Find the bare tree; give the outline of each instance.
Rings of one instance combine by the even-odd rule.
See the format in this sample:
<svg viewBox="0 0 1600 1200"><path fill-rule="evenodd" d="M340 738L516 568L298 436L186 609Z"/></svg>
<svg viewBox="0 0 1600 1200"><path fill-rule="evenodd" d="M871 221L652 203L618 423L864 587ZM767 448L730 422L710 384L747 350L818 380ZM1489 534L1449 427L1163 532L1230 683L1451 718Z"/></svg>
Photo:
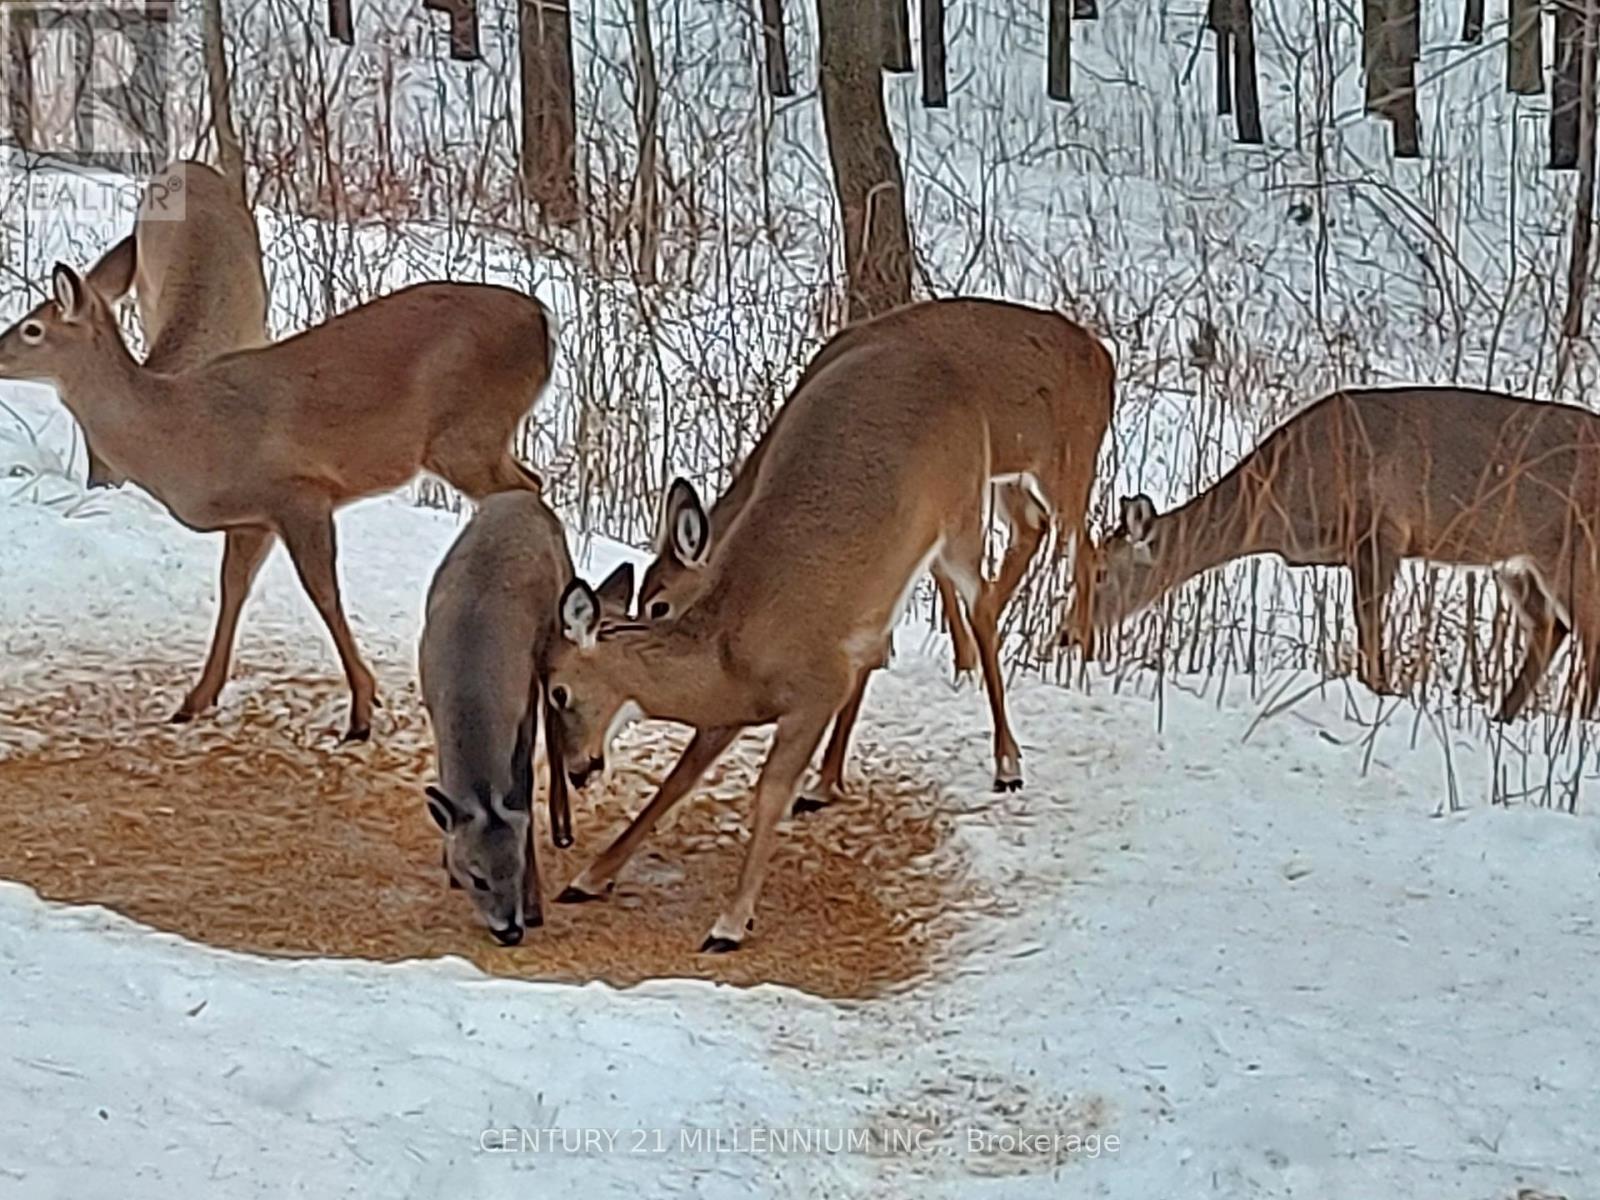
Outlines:
<svg viewBox="0 0 1600 1200"><path fill-rule="evenodd" d="M898 73L910 72L913 66L911 52L907 0L875 0L881 7L883 20L882 65L884 69ZM865 6L870 7L874 0L857 0Z"/></svg>
<svg viewBox="0 0 1600 1200"><path fill-rule="evenodd" d="M843 232L850 320L858 319L909 302L911 253L901 164L890 133L883 99L881 74L883 17L877 6L860 0L817 0L822 109Z"/></svg>
<svg viewBox="0 0 1600 1200"><path fill-rule="evenodd" d="M1568 293L1562 333L1569 339L1576 339L1583 334L1586 297L1589 289L1591 250L1594 215L1596 150L1596 127L1597 41L1600 37L1600 0L1581 0L1583 7L1580 13L1579 128L1577 154L1578 184L1568 274Z"/></svg>
<svg viewBox="0 0 1600 1200"><path fill-rule="evenodd" d="M459 61L473 61L482 58L479 43L477 0L421 0L425 9L445 14L449 20L450 57Z"/></svg>
<svg viewBox="0 0 1600 1200"><path fill-rule="evenodd" d="M1507 90L1517 94L1540 94L1544 91L1543 72L1543 50L1540 0L1509 0L1507 51Z"/></svg>
<svg viewBox="0 0 1600 1200"><path fill-rule="evenodd" d="M1583 47L1585 40L1584 0L1558 0L1554 7L1555 56L1551 74L1551 108L1549 122L1549 168L1569 170L1577 167L1580 154L1580 111L1582 96Z"/></svg>
<svg viewBox="0 0 1600 1200"><path fill-rule="evenodd" d="M348 46L354 44L354 33L352 9L352 0L328 0L328 24L330 37Z"/></svg>
<svg viewBox="0 0 1600 1200"><path fill-rule="evenodd" d="M785 25L783 0L760 0L766 78L769 94L774 97L786 97L794 94L786 45Z"/></svg>
<svg viewBox="0 0 1600 1200"><path fill-rule="evenodd" d="M634 218L638 236L636 269L639 282L653 285L656 281L660 226L658 199L658 133L659 85L650 20L650 0L634 0L633 45L637 84L634 111L638 149L638 162L634 190Z"/></svg>
<svg viewBox="0 0 1600 1200"><path fill-rule="evenodd" d="M243 199L246 195L244 157L233 113L230 75L227 64L221 0L202 0L203 53L206 65L211 111L211 125L217 144L221 172Z"/></svg>
<svg viewBox="0 0 1600 1200"><path fill-rule="evenodd" d="M925 108L945 108L948 103L948 87L946 69L945 15L944 0L921 0L923 62L922 67L922 101Z"/></svg>
<svg viewBox="0 0 1600 1200"><path fill-rule="evenodd" d="M519 25L523 119L520 166L525 193L538 204L543 219L558 225L576 224L579 214L576 166L576 114L569 6L565 0L520 0Z"/></svg>
<svg viewBox="0 0 1600 1200"><path fill-rule="evenodd" d="M1066 101L1071 100L1071 30L1072 0L1050 0L1048 15L1047 42L1047 93L1051 99Z"/></svg>

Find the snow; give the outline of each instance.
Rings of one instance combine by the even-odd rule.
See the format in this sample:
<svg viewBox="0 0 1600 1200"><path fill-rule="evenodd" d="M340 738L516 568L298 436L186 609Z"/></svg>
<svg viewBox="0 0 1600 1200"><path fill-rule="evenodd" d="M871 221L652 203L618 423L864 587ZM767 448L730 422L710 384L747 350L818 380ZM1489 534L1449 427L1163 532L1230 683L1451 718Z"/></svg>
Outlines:
<svg viewBox="0 0 1600 1200"><path fill-rule="evenodd" d="M1000 898L1000 911L963 928L952 969L892 998L843 1005L772 986L743 991L682 980L620 990L490 980L461 960L396 965L259 959L191 944L99 909L51 905L17 884L0 885L0 1193L9 1197L683 1195L1155 1196L1436 1195L1505 1200L1523 1186L1574 1197L1600 1175L1600 1033L1589 1016L1600 942L1592 901L1600 871L1600 826L1588 812L1488 805L1495 759L1471 731L1442 728L1403 706L1376 723L1377 698L1331 685L1263 718L1277 700L1170 679L1092 677L1087 692L1018 677L1010 695L1029 784L1015 796L989 792L989 732L981 694L948 686L948 648L921 624L907 623L893 668L872 686L858 739L857 773L882 749L940 793L977 886ZM30 474L70 457L72 433L43 389L8 388L4 400L39 437L0 440L0 479L24 465L0 506L0 678L83 647L198 656L209 633L216 539L186 533L134 490L85 498L67 477ZM461 520L390 497L354 506L341 517L344 586L359 640L384 675L411 671L424 586ZM268 642L304 670L337 675L332 654L280 551L265 571L243 626L246 654ZM587 557L596 576L628 550L598 540Z"/></svg>

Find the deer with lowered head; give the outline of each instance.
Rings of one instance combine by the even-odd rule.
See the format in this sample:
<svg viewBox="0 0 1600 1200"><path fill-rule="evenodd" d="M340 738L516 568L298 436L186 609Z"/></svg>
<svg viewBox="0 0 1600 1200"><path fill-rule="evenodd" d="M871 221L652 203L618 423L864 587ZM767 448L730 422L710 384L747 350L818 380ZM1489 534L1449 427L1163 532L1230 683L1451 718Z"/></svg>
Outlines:
<svg viewBox="0 0 1600 1200"><path fill-rule="evenodd" d="M1584 654L1581 712L1588 714L1600 692L1600 416L1572 406L1448 386L1341 390L1312 404L1278 427L1217 483L1181 507L1160 515L1146 495L1122 500L1119 525L1101 546L1094 586L1080 598L1077 619L1109 629L1201 572L1248 555L1273 552L1291 566L1341 566L1352 572L1361 679L1375 691L1390 692L1383 637L1384 612L1399 564L1403 559L1494 569L1529 635L1525 657L1495 716L1509 721L1522 709L1562 641L1572 632Z"/></svg>
<svg viewBox="0 0 1600 1200"><path fill-rule="evenodd" d="M282 538L304 587L332 636L352 694L346 740L368 738L376 687L346 621L337 580L333 511L348 502L403 486L422 468L437 474L474 500L505 490L540 490L540 479L511 455L511 439L550 377L554 327L542 303L530 296L494 285L431 283L409 286L268 347L240 350L176 372L153 371L130 356L106 299L71 268L58 263L52 275L53 296L0 335L0 377L50 383L85 430L104 464L149 492L187 528L225 533L220 612L206 665L172 719L184 722L213 706L226 679L239 613L268 550Z"/></svg>
<svg viewBox="0 0 1600 1200"><path fill-rule="evenodd" d="M885 658L892 630L918 577L936 562L970 611L980 601L987 496L994 471L990 427L975 398L991 383L995 364L959 342L864 337L805 373L764 451L747 500L699 567L700 585L680 610L650 623L619 624L603 621L600 598L576 579L561 600L563 638L552 653L547 686L574 783L602 765L610 738L625 720L639 716L682 722L696 730L687 748L638 817L557 898L567 902L600 898L655 824L683 797L744 727L771 724L777 727L756 788L751 836L735 895L701 946L708 953L736 950L754 925L756 903L776 842L778 825L794 800L804 771L829 724ZM973 622L981 650L987 626Z"/></svg>
<svg viewBox="0 0 1600 1200"><path fill-rule="evenodd" d="M916 303L848 326L825 345L804 371L795 394L803 392L808 379L859 348L893 343L913 354L918 346L963 347L983 366L983 386L972 395L975 438L979 421L988 431L995 496L1010 528L1010 540L996 580L984 583L977 602L964 611L955 586L937 559L930 564L954 647L957 673L966 674L980 661L995 729L995 790L1014 790L1022 785L1021 755L1004 710L997 623L1053 523L1059 550L1070 556L1078 586L1087 587L1091 557L1086 520L1096 460L1113 408L1114 361L1091 333L1055 313L1010 302L959 298ZM782 435L790 405L784 405L710 512L703 511L693 488L679 479L666 492L655 539L655 556L641 579L638 611L644 620L659 621L684 608L703 586L712 548L749 503L768 447ZM815 793L797 800L796 811L812 811L840 797L849 738L864 695L865 679L835 720Z"/></svg>
<svg viewBox="0 0 1600 1200"><path fill-rule="evenodd" d="M242 195L215 169L196 161L180 160L163 167L147 183L138 206L133 233L116 244L87 272L87 282L114 306L133 292L148 348L144 365L152 371L179 372L223 353L267 344L268 295L256 222ZM88 487L120 486L125 480L102 461L87 434Z"/></svg>
<svg viewBox="0 0 1600 1200"><path fill-rule="evenodd" d="M503 945L517 945L526 929L542 926L541 895L534 844L534 750L543 711L546 756L550 765L548 799L550 839L558 848L572 844L567 779L543 692L546 662L559 633L558 601L574 573L561 522L536 494L520 490L486 497L442 561L429 588L418 656L422 695L435 740L438 782L426 788L428 810L444 836L443 865L452 887L465 891L490 933ZM623 565L596 591L609 615L624 616L633 587L632 564Z"/></svg>

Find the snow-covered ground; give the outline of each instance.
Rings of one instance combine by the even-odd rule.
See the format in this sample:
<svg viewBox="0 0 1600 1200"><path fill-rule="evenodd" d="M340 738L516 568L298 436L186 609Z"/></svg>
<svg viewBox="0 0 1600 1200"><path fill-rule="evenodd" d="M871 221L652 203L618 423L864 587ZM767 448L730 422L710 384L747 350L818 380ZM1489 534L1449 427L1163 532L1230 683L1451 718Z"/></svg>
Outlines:
<svg viewBox="0 0 1600 1200"><path fill-rule="evenodd" d="M989 793L988 727L981 695L947 686L948 651L920 625L907 625L893 669L873 686L857 744L891 748L956 817L956 839L979 885L1006 902L959 933L951 968L899 996L844 1005L773 987L739 991L685 980L619 990L494 981L459 960L398 965L257 959L190 944L104 911L46 904L25 887L0 883L0 1193L7 1198L609 1196L1440 1196L1508 1200L1526 1187L1577 1200L1600 1178L1600 1034L1592 1018L1592 982L1600 965L1600 826L1587 811L1489 807L1487 750L1399 709L1373 733L1375 698L1331 687L1267 718L1244 696L1196 696L1172 679L1161 697L1096 678L1087 694L1018 678L1011 701L1029 784L1018 796ZM210 620L216 540L186 533L134 491L86 498L64 479L33 474L66 456L71 429L44 389L8 388L2 397L42 440L0 439L0 689L18 669L87 642L110 651L203 645ZM341 519L345 592L359 640L383 673L409 673L425 585L459 521L391 498L353 507ZM266 570L244 622L245 654L270 642L307 672L336 675L332 653L280 552Z"/></svg>

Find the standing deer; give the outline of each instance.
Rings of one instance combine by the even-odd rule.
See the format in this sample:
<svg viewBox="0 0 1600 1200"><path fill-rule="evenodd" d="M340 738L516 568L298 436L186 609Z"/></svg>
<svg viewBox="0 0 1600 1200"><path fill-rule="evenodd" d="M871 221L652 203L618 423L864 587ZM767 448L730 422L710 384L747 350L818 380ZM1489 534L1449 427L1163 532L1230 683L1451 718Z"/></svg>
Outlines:
<svg viewBox="0 0 1600 1200"><path fill-rule="evenodd" d="M885 655L891 632L919 575L936 563L971 611L981 599L986 500L993 471L990 429L975 398L991 385L995 364L969 345L891 337L854 339L804 375L764 451L747 499L700 568L701 586L681 611L651 623L618 626L602 621L600 598L581 580L574 580L562 598L563 639L552 655L547 686L574 783L602 765L608 740L621 721L639 715L687 723L696 729L689 745L638 818L557 898L569 902L600 897L648 833L746 726L776 723L776 731L756 789L751 837L734 900L713 925L702 951L734 951L753 925L756 900L775 845L777 827L827 726ZM988 623L973 621L981 653L990 654Z"/></svg>
<svg viewBox="0 0 1600 1200"><path fill-rule="evenodd" d="M1078 602L1092 607L1075 618L1110 628L1201 572L1251 554L1275 553L1291 566L1343 566L1352 574L1362 680L1376 692L1390 691L1382 634L1386 603L1401 559L1495 568L1529 635L1529 651L1496 716L1509 721L1520 711L1568 630L1574 632L1586 658L1581 712L1592 710L1600 685L1600 418L1584 409L1467 389L1410 387L1341 390L1310 405L1274 431L1216 484L1180 508L1159 516L1147 495L1122 500L1120 524L1102 546L1095 584Z"/></svg>
<svg viewBox="0 0 1600 1200"><path fill-rule="evenodd" d="M439 784L426 787L428 809L444 835L443 864L453 887L464 889L493 937L506 946L520 942L524 929L543 925L533 824L534 751L542 707L550 775L548 800L551 841L562 848L572 843L570 806L555 726L542 695L548 653L559 636L558 602L574 573L562 525L536 493L517 491L488 496L444 557L430 585L419 649L420 683L435 740ZM603 603L618 615L624 614L633 587L632 564L624 564L597 591Z"/></svg>
<svg viewBox="0 0 1600 1200"><path fill-rule="evenodd" d="M1016 790L1022 783L1020 752L1006 718L998 650L998 622L1052 523L1057 526L1058 548L1071 555L1077 586L1088 586L1090 557L1086 518L1097 455L1112 414L1115 364L1095 336L1057 314L1013 303L978 299L952 299L917 303L850 326L829 341L807 367L796 390L835 359L862 347L893 343L913 350L920 345L967 349L984 367L982 386L971 396L975 418L988 427L997 497L1010 528L1010 540L996 581L987 582L965 618L954 585L936 560L931 566L954 646L958 674L969 672L980 659L995 730L995 790ZM768 446L780 435L789 409L783 407L726 490L706 514L688 483L676 481L666 494L655 539L655 558L643 575L637 611L648 620L661 620L682 609L700 589L712 548L749 502ZM811 811L841 796L848 741L865 693L866 678L838 715L824 755L816 794L797 801L796 811ZM973 627L985 630L975 642Z"/></svg>
<svg viewBox="0 0 1600 1200"><path fill-rule="evenodd" d="M197 366L220 353L266 345L268 298L256 221L242 198L218 171L200 162L181 160L161 168L146 186L137 211L134 232L108 251L86 276L89 284L114 306L133 291L147 343L145 366L153 371L178 372ZM102 461L87 434L88 487L120 486L125 480Z"/></svg>
<svg viewBox="0 0 1600 1200"><path fill-rule="evenodd" d="M204 670L172 720L185 722L214 704L225 680L240 609L274 540L282 537L303 586L329 629L352 692L347 741L368 738L376 686L346 623L337 582L333 511L352 500L401 487L423 468L439 475L474 500L504 490L540 490L539 478L510 454L511 437L549 380L554 328L543 306L531 296L493 285L429 283L407 287L271 346L242 350L176 373L153 372L130 356L106 300L69 267L57 264L52 277L54 297L0 335L0 377L52 383L109 468L144 487L189 529L225 532L220 614Z"/></svg>

